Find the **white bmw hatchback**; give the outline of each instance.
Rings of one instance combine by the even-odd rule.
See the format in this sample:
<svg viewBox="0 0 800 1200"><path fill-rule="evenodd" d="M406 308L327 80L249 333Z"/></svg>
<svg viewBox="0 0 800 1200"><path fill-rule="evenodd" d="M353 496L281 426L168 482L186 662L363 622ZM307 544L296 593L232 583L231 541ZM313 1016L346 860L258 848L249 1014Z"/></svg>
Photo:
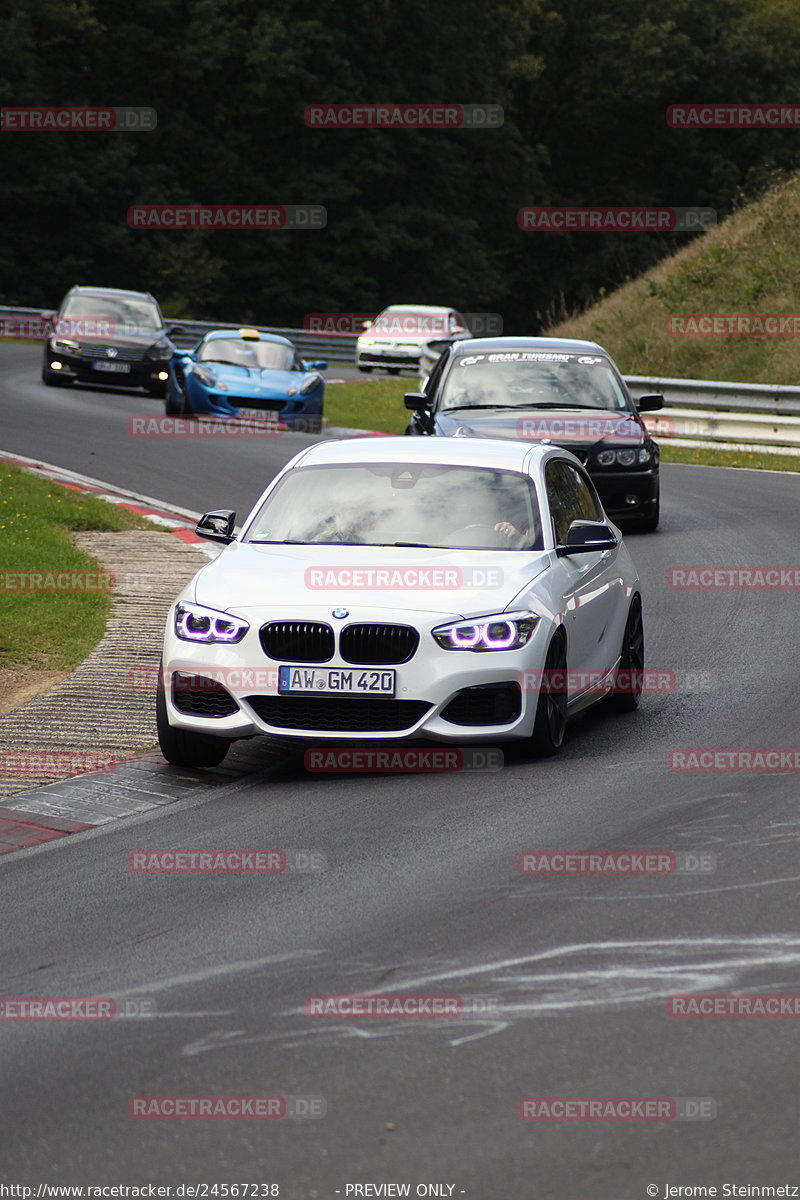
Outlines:
<svg viewBox="0 0 800 1200"><path fill-rule="evenodd" d="M552 754L561 746L568 717L605 697L622 711L636 708L641 693L644 639L638 575L618 529L608 522L589 476L574 455L557 447L478 439L412 439L400 437L323 442L301 451L270 483L236 536L234 512L222 510L204 515L196 531L226 546L182 591L168 615L157 704L158 737L165 759L179 766L212 766L223 760L231 741L260 734L307 744L423 739L464 743L525 739L535 754Z"/></svg>

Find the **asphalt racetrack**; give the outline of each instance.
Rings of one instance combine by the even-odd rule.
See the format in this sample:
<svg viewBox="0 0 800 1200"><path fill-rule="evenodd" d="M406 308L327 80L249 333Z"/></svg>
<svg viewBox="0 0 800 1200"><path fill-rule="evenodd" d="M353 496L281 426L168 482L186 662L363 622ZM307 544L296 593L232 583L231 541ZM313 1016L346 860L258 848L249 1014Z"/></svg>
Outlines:
<svg viewBox="0 0 800 1200"><path fill-rule="evenodd" d="M311 775L293 763L113 827L7 857L0 867L2 996L110 996L154 1015L101 1022L0 1021L4 1081L0 1152L5 1178L25 1184L271 1183L284 1199L345 1196L347 1185L388 1182L453 1186L435 1194L486 1200L639 1200L654 1185L799 1184L797 1036L793 1019L679 1019L667 1013L667 997L678 993L800 993L798 774L677 772L667 769L667 754L684 747L793 747L797 745L798 601L795 589L680 590L667 586L668 569L690 565L797 565L800 480L795 475L667 465L663 471L663 525L658 533L628 539L643 582L648 667L676 673L674 691L647 695L631 717L597 712L573 723L559 757L542 763L515 758L495 773ZM145 396L45 388L38 379L39 347L7 345L0 350L1 447L196 510L233 506L242 517L273 474L308 437L210 441L126 437L127 416L164 410ZM133 874L127 853L149 847L290 848L319 852L325 869L277 874ZM714 871L647 876L526 876L517 871L518 853L550 850L691 852L714 856ZM127 1115L131 1096L272 1095L324 1099L325 1116L280 1119L150 1120ZM712 1101L705 1120L526 1121L517 1114L522 1097L655 1097ZM303 1010L310 994L456 994L472 1007L465 1017L437 1019L311 1018Z"/></svg>

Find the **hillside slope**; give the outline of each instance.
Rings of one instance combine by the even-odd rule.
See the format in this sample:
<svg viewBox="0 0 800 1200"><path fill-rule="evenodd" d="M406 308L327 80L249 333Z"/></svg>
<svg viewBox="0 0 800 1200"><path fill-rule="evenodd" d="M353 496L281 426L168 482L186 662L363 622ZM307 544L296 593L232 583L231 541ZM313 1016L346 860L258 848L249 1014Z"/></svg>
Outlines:
<svg viewBox="0 0 800 1200"><path fill-rule="evenodd" d="M800 176L794 176L732 216L641 277L635 279L582 314L550 328L551 335L592 338L607 348L626 374L790 384L800 384ZM688 329L686 314L797 314L797 321L788 325L797 331L788 336L689 336L671 331L673 327Z"/></svg>

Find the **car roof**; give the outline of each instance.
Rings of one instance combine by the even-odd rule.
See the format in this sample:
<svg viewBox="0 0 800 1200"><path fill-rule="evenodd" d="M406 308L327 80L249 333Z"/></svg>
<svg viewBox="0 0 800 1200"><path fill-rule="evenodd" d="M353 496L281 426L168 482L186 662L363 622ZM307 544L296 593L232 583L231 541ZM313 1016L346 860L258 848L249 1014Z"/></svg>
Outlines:
<svg viewBox="0 0 800 1200"><path fill-rule="evenodd" d="M154 301L154 297L150 293L128 289L123 289L108 287L85 285L77 285L70 289L68 295L78 292L82 293L124 296L144 298L149 300Z"/></svg>
<svg viewBox="0 0 800 1200"><path fill-rule="evenodd" d="M498 439L459 438L388 437L376 436L326 441L312 445L294 465L300 466L365 463L425 463L522 471L540 459L556 453L563 454L563 448L551 445L533 444L529 442Z"/></svg>
<svg viewBox="0 0 800 1200"><path fill-rule="evenodd" d="M501 337L473 338L457 342L453 349L453 355L458 356L480 352L492 352L516 350L547 350L567 352L589 352L610 358L608 352L596 342L579 339L548 337L516 336L505 336Z"/></svg>
<svg viewBox="0 0 800 1200"><path fill-rule="evenodd" d="M285 345L290 348L294 348L293 343L288 339L279 335L263 333L260 331L258 339L251 337L245 337L242 333L242 328L248 328L248 332L251 327L241 327L234 330L232 329L227 330L221 329L208 332L202 340L206 341L221 338L232 338L249 341L266 341Z"/></svg>
<svg viewBox="0 0 800 1200"><path fill-rule="evenodd" d="M400 310L412 310L416 312L435 314L456 311L452 306L438 306L422 305L410 303L406 304L395 304L383 309L379 316L386 312L390 312Z"/></svg>

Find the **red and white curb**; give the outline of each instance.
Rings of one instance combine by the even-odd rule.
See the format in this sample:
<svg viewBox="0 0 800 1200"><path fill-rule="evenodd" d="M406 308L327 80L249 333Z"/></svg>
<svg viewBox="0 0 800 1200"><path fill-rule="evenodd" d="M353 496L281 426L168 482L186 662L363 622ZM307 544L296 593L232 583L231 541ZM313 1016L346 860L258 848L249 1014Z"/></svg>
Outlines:
<svg viewBox="0 0 800 1200"><path fill-rule="evenodd" d="M0 450L0 462L20 468L68 489L123 507L144 517L160 527L167 528L171 534L187 544L195 545L210 557L216 557L218 550L196 535L194 528L201 514L98 480L40 460Z"/></svg>

